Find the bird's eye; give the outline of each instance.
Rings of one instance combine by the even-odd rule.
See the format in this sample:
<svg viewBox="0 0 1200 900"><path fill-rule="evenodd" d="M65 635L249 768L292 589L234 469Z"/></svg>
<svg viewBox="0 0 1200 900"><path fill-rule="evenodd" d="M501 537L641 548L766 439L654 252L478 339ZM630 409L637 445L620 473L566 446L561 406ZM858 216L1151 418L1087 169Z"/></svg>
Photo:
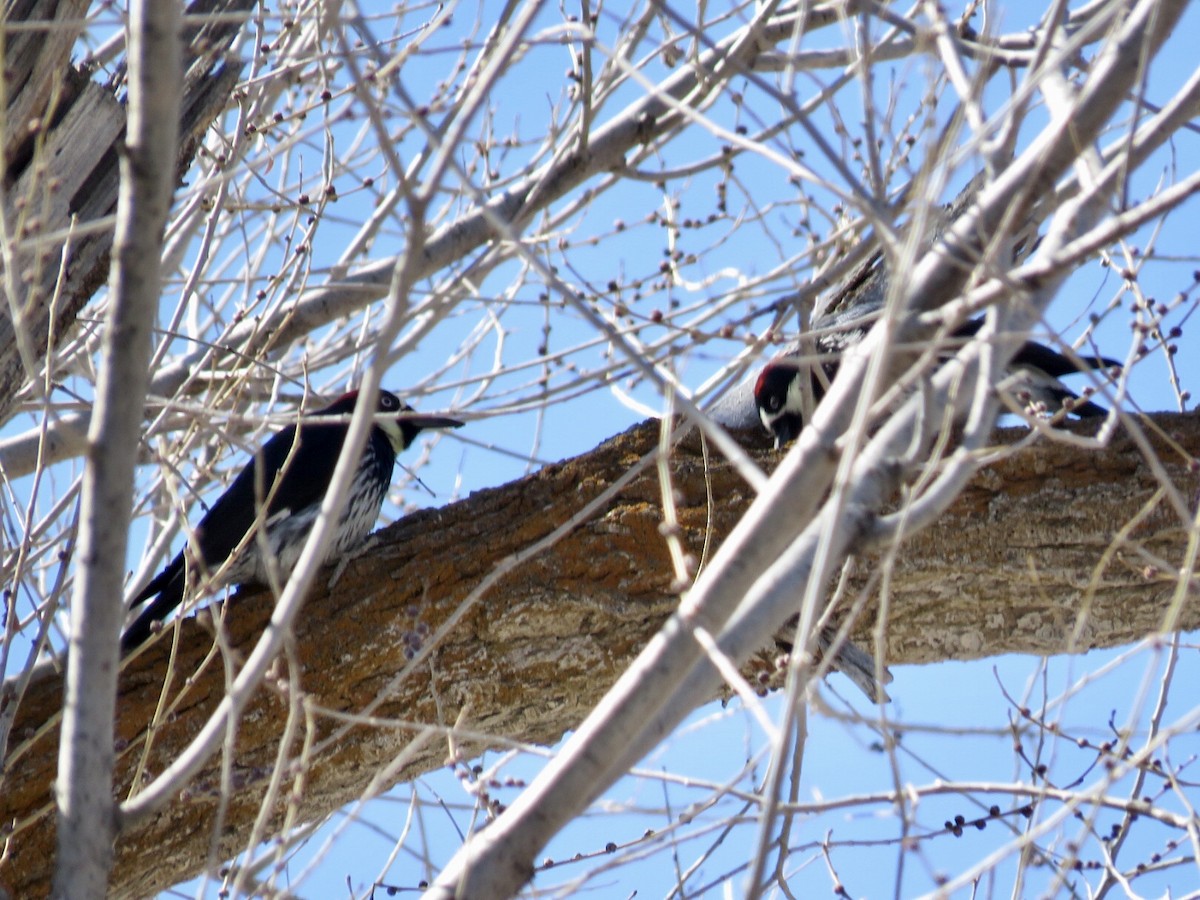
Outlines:
<svg viewBox="0 0 1200 900"><path fill-rule="evenodd" d="M776 412L780 410L783 404L782 399L777 395L769 397L768 405L770 412Z"/></svg>
<svg viewBox="0 0 1200 900"><path fill-rule="evenodd" d="M380 399L381 406L388 410L396 407L397 403L396 399L389 395L381 395L381 401Z"/></svg>

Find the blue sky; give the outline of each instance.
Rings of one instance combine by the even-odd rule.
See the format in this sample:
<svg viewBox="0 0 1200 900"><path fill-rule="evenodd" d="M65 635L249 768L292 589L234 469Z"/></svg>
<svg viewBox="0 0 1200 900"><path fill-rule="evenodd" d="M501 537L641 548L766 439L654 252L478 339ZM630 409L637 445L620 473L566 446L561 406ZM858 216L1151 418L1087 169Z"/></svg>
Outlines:
<svg viewBox="0 0 1200 900"><path fill-rule="evenodd" d="M828 191L794 183L765 157L738 156L731 172L686 169L720 151L721 141L695 127L637 164L641 176L601 195L555 229L538 248L563 280L609 315L624 307L643 341L674 339L680 349L670 364L681 383L695 391L770 321L750 312L805 284L811 272L795 262L805 249L805 230L827 233ZM1032 757L1037 738L1004 693L1034 708L1068 690L1071 696L1049 713L1068 737L1040 748L1054 784L1099 778L1095 748L1119 728L1145 729L1163 659L1153 648L1124 648L1071 659L997 658L975 662L896 667L888 719L903 736L894 758L878 750L872 711L840 675L829 679L830 710L812 710L799 801L888 791L898 782L927 786L939 778L979 782L1029 780L1029 770L1013 753L1013 727ZM393 499L408 505L439 505L521 476L542 463L583 453L644 417L625 398L654 411L664 407L657 391L619 364L613 383L532 411L511 413L509 405L541 398L541 376L552 389L607 365L607 348L544 282L506 261L490 272L416 350L392 366L385 387L422 386L419 409L458 409L472 418L469 427L443 438L419 476L434 494L409 487ZM763 734L736 701L704 708L638 768L646 773L616 784L593 813L574 823L545 853L556 861L589 857L539 873L535 885L567 884L592 872L579 890L601 897L666 896L682 873L701 860L686 882L693 892L743 865L756 834L755 809L727 796L679 828L679 844L643 837L648 828L661 835L693 804L707 802L722 784L752 787L765 773ZM955 874L998 848L1028 824L1015 797L996 798L1003 816L960 837L938 832L945 820L980 815L968 797L921 797L915 819L916 851L900 852L898 818L884 805L798 817L784 868L798 896L831 891L831 864L852 896L916 896L933 888L937 873ZM442 770L371 801L348 827L335 816L287 868L293 879L330 833L340 836L295 889L304 897L346 896L348 881L358 897L379 874L403 830L408 839L381 881L409 889L452 856L472 822L471 797L457 774ZM464 149L458 160L484 195L552 150L538 145L548 116L570 86L563 73L571 61L556 9L547 9L537 24L543 39L501 83L477 129L512 145L479 157ZM1194 305L1194 201L1170 217L1160 235L1145 229L1133 242L1156 251L1139 280L1144 293L1164 303L1184 291L1186 299L1166 320L1185 329L1175 361L1183 388L1196 391L1200 371L1187 323ZM1107 355L1124 357L1130 342L1130 298L1112 270L1092 261L1074 275L1051 310L1050 325L1074 340L1095 314L1097 346ZM320 283L389 182L386 166L377 158L370 188L345 172L312 251L312 283ZM423 54L406 61L400 78L419 103L451 73L460 41L472 39L472 11L462 10ZM321 187L322 124L314 114L301 132L287 175L268 151L253 157L262 179L294 195ZM932 64L926 57L878 68L875 103L896 95L891 133L901 137L908 118L918 116ZM1195 167L1197 135L1187 132L1132 180L1131 195L1141 197ZM1161 353L1136 366L1127 407L1149 411L1177 409ZM1152 71L1146 96L1161 103L1196 67L1187 39L1179 37ZM776 111L750 84L735 85L749 100L743 107L723 98L708 114L726 128L763 129ZM541 756L486 754L479 763L520 784L537 772ZM1195 647L1184 648L1166 719L1194 708L1185 688L1197 680ZM341 92L329 106L335 157L355 153L357 128L337 118L354 103ZM1145 896L1190 889L1198 880L1188 865L1136 881ZM836 179L797 128L768 142ZM366 260L396 253L405 239L403 222L390 221L366 249ZM1137 828L1121 859L1138 861L1165 850L1153 828ZM1016 3L1003 8L1000 28L1010 32L1033 22L1042 5ZM357 379L354 362L321 371L319 388L339 390ZM838 109L851 135L861 126L861 94L841 93ZM1010 857L981 888L1009 895L1016 863ZM812 118L831 142L854 152L823 107ZM497 357L513 368L464 405ZM1172 743L1173 763L1183 766L1200 748L1190 734ZM601 122L643 91L632 82L597 114ZM1052 876L1046 868L1031 867L1022 896L1041 894ZM620 23L605 9L598 28L601 45L620 41ZM224 245L234 261L258 251L250 209L245 246ZM676 284L658 284L665 251L682 259ZM423 138L406 130L395 151L411 160ZM461 285L458 273L439 273L420 292ZM818 33L803 50L843 42L840 30ZM950 179L948 200L975 170L966 165ZM1200 34L1200 12L1194 9L1177 34ZM424 7L394 30L403 35L431 13ZM1004 85L995 85L985 101L991 113L1000 107ZM1060 849L1081 825L1072 818L1059 841L1041 841ZM1079 676L1107 665L1114 670L1080 687ZM508 803L520 787L500 785L493 794ZM1060 808L1048 802L1034 811L1035 824ZM1094 825L1102 833L1117 817L1104 810ZM475 348L452 367L446 359L469 344ZM461 207L448 190L445 221ZM137 569L142 546L135 539L129 568ZM804 98L813 84L803 77L793 87ZM650 63L646 75L661 78L666 67ZM378 34L394 28L381 18L372 21ZM676 234L663 224L664 213L681 225ZM622 865L604 869L592 853ZM777 717L781 698L764 701ZM1160 800L1183 812L1181 800Z"/></svg>

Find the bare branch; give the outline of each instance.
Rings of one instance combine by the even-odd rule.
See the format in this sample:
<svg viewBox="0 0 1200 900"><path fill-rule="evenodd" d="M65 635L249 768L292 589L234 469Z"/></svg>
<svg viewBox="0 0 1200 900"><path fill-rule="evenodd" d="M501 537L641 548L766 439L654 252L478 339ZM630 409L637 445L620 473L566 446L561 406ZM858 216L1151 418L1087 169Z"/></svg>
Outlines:
<svg viewBox="0 0 1200 900"><path fill-rule="evenodd" d="M59 897L99 896L107 892L116 822L111 791L114 759L114 712L119 658L117 640L124 616L122 597L137 447L141 436L142 410L151 351L151 330L161 290L160 260L163 232L173 192L172 162L176 159L181 77L181 36L179 11L174 3L133 2L129 21L130 69L129 117L118 207L105 346L81 496L80 561L72 604L70 640L56 795L59 814L54 894Z"/></svg>

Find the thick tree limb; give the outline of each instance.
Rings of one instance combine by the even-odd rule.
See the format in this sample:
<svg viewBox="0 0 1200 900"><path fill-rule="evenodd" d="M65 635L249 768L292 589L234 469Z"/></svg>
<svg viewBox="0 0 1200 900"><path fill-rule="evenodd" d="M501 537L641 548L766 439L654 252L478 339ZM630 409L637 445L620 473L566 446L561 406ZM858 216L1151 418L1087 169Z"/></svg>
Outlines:
<svg viewBox="0 0 1200 900"><path fill-rule="evenodd" d="M60 82L67 70L72 47L82 30L88 4L87 0L19 0L6 5L5 23L41 24L45 27L11 31L5 35L5 61L6 77L10 83L3 136L5 172L22 164L29 155L42 118L52 106L54 94L63 87Z"/></svg>
<svg viewBox="0 0 1200 900"><path fill-rule="evenodd" d="M251 705L238 733L232 799L218 845L222 859L242 848L274 764L287 716L303 699L319 723L318 747L306 761L306 782L296 811L301 819L316 818L360 796L376 773L410 751L396 778L402 781L444 764L449 754L443 731L409 744L422 726L460 727L454 744L463 757L506 741L551 743L580 721L672 610L671 570L660 527L659 485L652 474L640 476L603 514L510 574L451 632L417 674L399 684L391 683L411 655L497 562L532 545L618 478L659 440L657 425L647 423L618 436L590 453L441 510L420 512L383 531L370 552L351 564L331 593L322 586L308 602L288 663L280 662L280 678ZM943 519L908 542L894 570L886 659L892 665L1020 652L1046 654L1123 644L1159 631L1177 586L1170 568L1183 558L1187 532L1131 438L1120 436L1107 450L1090 453L1044 441L1016 453L977 478ZM48 886L53 840L51 793L61 680L53 675L36 681L22 702L0 793L4 820L15 828L0 878L18 896L36 896ZM205 863L220 785L218 760L170 809L119 838L112 891L119 896L153 892L199 871ZM182 623L176 668L165 694L173 705L155 731L146 767L159 772L192 736L223 693L226 678L219 658L200 666L211 640L207 613ZM719 542L749 503L750 492L723 462L705 459L694 437L680 445L671 464L686 544L699 558L706 537ZM129 664L120 685L118 777L125 797L165 678L169 634ZM1188 463L1200 453L1200 418L1162 415L1151 420L1171 438L1151 441L1173 484L1187 498L1200 486ZM260 593L241 595L229 608L225 625L234 657L249 648L270 613L271 598ZM373 722L326 741L343 720L329 714L360 712L383 691ZM1183 629L1200 627L1200 607L1187 603L1176 625ZM299 680L303 698L284 690L290 673ZM772 651L754 663L760 672L773 669ZM856 639L869 644L870 622L857 626ZM1012 429L999 438L1010 445L1026 434ZM769 464L776 454L760 448L755 457Z"/></svg>

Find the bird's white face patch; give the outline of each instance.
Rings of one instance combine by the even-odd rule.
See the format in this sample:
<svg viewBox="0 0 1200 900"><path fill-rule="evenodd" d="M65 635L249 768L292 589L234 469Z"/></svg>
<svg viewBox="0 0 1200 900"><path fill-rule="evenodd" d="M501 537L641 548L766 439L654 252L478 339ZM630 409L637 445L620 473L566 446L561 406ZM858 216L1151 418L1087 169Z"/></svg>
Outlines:
<svg viewBox="0 0 1200 900"><path fill-rule="evenodd" d="M769 432L774 433L774 424L787 414L802 414L804 402L801 381L802 373L798 372L796 376L789 381L785 397L781 399L778 394L772 394L766 400L766 405L759 405L758 410L760 419L763 425Z"/></svg>
<svg viewBox="0 0 1200 900"><path fill-rule="evenodd" d="M782 408L774 412L768 412L764 407L759 407L759 413L760 419L764 427L770 434L774 435L776 431L774 424L789 414L787 408Z"/></svg>
<svg viewBox="0 0 1200 900"><path fill-rule="evenodd" d="M791 380L788 385L786 401L783 410L803 415L805 411L804 406L805 404L802 387L802 379L806 373L798 372L796 377Z"/></svg>
<svg viewBox="0 0 1200 900"><path fill-rule="evenodd" d="M403 432L396 420L389 417L389 418L376 419L375 423L384 433L395 452L399 454L406 449Z"/></svg>

